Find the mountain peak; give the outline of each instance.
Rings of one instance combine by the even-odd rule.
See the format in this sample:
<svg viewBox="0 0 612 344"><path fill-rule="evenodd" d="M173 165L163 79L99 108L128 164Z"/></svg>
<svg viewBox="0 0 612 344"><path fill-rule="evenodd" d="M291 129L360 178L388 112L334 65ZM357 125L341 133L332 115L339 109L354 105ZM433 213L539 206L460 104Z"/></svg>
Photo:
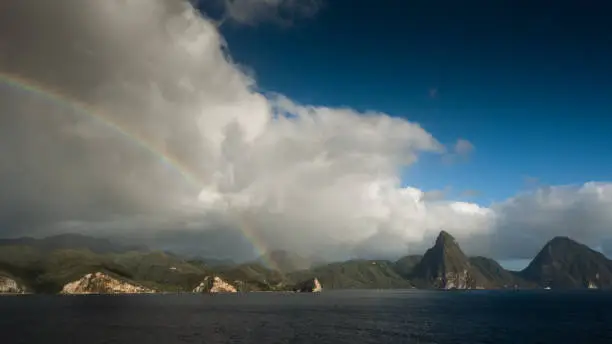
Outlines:
<svg viewBox="0 0 612 344"><path fill-rule="evenodd" d="M412 272L412 277L436 288L449 289L466 289L482 287L483 277L477 272L472 269L468 259L463 252L452 235L445 231L441 231L437 238L434 246L428 250L420 261L414 268Z"/></svg>
<svg viewBox="0 0 612 344"><path fill-rule="evenodd" d="M555 256L559 255L563 255L567 254L571 252L586 251L593 251L589 247L574 240L566 236L557 236L547 242L544 246L541 251L541 255Z"/></svg>
<svg viewBox="0 0 612 344"><path fill-rule="evenodd" d="M546 244L546 246L555 245L555 246L560 245L582 245L579 243L567 236L557 236L553 238Z"/></svg>
<svg viewBox="0 0 612 344"><path fill-rule="evenodd" d="M442 230L439 234L436 240L436 245L440 245L457 244L457 243L454 237L446 231Z"/></svg>
<svg viewBox="0 0 612 344"><path fill-rule="evenodd" d="M612 263L603 254L592 249L586 245L580 243L566 236L559 236L549 240L531 262L521 273L524 278L542 285L550 286L554 288L568 288L585 287L588 285L593 285L598 286L612 283Z"/></svg>

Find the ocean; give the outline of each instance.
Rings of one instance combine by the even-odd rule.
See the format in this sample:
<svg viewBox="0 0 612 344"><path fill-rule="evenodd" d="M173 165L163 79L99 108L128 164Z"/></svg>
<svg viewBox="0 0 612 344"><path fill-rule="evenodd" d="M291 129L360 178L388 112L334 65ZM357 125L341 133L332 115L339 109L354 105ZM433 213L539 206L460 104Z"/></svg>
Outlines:
<svg viewBox="0 0 612 344"><path fill-rule="evenodd" d="M2 343L85 343L89 344L118 343L258 343L354 343L437 343L496 343L566 343L579 344L612 343L612 293L597 291L560 292L556 291L395 291L331 291L317 294L266 293L211 295L60 296L29 295L0 297L0 330Z"/></svg>

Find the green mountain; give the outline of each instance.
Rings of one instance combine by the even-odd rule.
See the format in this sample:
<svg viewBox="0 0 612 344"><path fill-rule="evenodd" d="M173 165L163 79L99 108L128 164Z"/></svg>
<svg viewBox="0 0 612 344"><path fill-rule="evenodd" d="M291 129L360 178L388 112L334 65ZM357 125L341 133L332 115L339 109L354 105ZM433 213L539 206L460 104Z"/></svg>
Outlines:
<svg viewBox="0 0 612 344"><path fill-rule="evenodd" d="M316 278L320 281L324 289L381 289L404 288L412 288L412 284L398 273L395 269L394 263L383 260L352 260L350 261L334 263L318 266L312 269L296 272L288 275L289 280L296 282Z"/></svg>
<svg viewBox="0 0 612 344"><path fill-rule="evenodd" d="M433 247L426 251L422 259L413 268L410 278L417 287L424 288L447 289L464 289L487 288L492 287L494 283L486 279L478 269L472 266L467 256L463 253L455 239L447 232L441 231Z"/></svg>
<svg viewBox="0 0 612 344"><path fill-rule="evenodd" d="M565 237L555 237L545 245L532 261L520 274L525 279L541 286L556 288L583 288L587 287L606 288L612 287L612 261L608 260L602 253L592 250L587 246Z"/></svg>
<svg viewBox="0 0 612 344"><path fill-rule="evenodd" d="M152 288L169 291L189 290L206 274L206 270L161 252L135 252L98 254L86 249L62 249L49 252L32 247L22 246L2 246L0 250L0 270L18 278L29 290L45 293L57 293L66 283L80 278L87 273L96 272L103 272L111 276L126 280L132 280Z"/></svg>
<svg viewBox="0 0 612 344"><path fill-rule="evenodd" d="M409 278L410 277L415 266L420 262L423 257L422 255L409 255L401 258L397 260L394 264L394 268L397 273L401 276L405 278Z"/></svg>
<svg viewBox="0 0 612 344"><path fill-rule="evenodd" d="M529 288L536 287L537 285L522 278L518 273L506 270L495 260L484 257L479 256L475 257L470 257L469 261L473 269L476 269L487 281L487 288Z"/></svg>
<svg viewBox="0 0 612 344"><path fill-rule="evenodd" d="M313 266L313 261L285 251L273 251L253 262L242 264L209 264L206 259L187 259L169 252L151 251L118 245L106 240L73 235L59 236L43 239L21 238L0 241L0 275L13 279L29 291L41 293L58 293L65 284L79 279L92 272L101 272L115 279L162 291L179 292L189 292L208 276L218 276L242 291L286 291L293 290L306 281L319 281L324 290L337 289L364 289L417 288L450 289L500 288L541 288L547 286L554 288L612 288L612 262L600 253L567 238L555 238L547 243L526 269L518 273L505 270L494 260L483 257L467 257L451 235L442 231L431 248L422 256L413 255L403 257L394 262L383 260L354 260L324 264ZM267 265L275 265L273 270Z"/></svg>

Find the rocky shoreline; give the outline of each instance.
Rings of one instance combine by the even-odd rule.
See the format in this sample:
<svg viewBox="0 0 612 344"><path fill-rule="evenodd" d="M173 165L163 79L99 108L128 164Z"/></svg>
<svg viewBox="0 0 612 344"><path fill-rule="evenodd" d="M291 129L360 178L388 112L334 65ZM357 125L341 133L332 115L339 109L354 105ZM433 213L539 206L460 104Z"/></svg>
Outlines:
<svg viewBox="0 0 612 344"><path fill-rule="evenodd" d="M58 295L123 295L146 294L212 294L235 293L242 293L233 285L225 281L218 276L207 276L190 292L171 292L161 291L139 285L133 282L129 282L115 278L101 272L93 272L85 275L79 279L75 280L64 285ZM21 286L14 280L8 277L0 276L0 295L19 295L26 294L25 288ZM300 283L289 290L276 292L294 293L297 292L308 292L317 293L322 291L322 286L318 280L315 278ZM274 292L276 291L251 291L254 292Z"/></svg>
<svg viewBox="0 0 612 344"><path fill-rule="evenodd" d="M16 295L25 294L27 291L25 287L24 287L14 279L7 276L0 276L0 294Z"/></svg>

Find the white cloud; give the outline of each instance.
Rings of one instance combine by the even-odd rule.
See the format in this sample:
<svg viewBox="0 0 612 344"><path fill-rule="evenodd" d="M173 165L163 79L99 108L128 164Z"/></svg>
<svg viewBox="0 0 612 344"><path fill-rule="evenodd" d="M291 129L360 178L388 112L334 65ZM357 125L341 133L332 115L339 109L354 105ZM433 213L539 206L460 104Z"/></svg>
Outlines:
<svg viewBox="0 0 612 344"><path fill-rule="evenodd" d="M493 247L498 255L521 257L529 257L548 240L555 236L568 236L592 247L598 247L612 238L612 184L591 182L580 186L561 186L540 188L535 191L518 195L492 207L498 218L495 229L496 237L492 239L496 243Z"/></svg>
<svg viewBox="0 0 612 344"><path fill-rule="evenodd" d="M254 81L224 55L224 43L213 23L200 17L187 2L150 1L64 0L49 8L30 0L10 2L17 18L2 17L14 27L1 33L9 48L1 69L30 77L94 106L105 116L187 167L197 177L199 185L186 182L155 157L82 114L65 115L66 107L48 102L13 88L4 93L3 106L16 108L14 117L4 118L6 131L19 134L2 136L4 147L26 147L20 156L8 155L24 168L4 176L4 182L16 185L12 198L22 200L34 213L49 209L50 219L41 219L43 229L52 220L62 225L124 231L157 230L199 226L204 230L219 226L236 227L247 214L254 234L270 245L314 247L325 241L360 241L383 227L395 228L402 223L399 208L402 200L414 202L397 187L396 170L415 161L420 151L441 151L442 146L417 124L376 112L360 114L349 108L328 108L297 104L281 95L268 99L254 90ZM390 204L388 199L368 196L374 188L397 199ZM49 191L42 195L24 186L32 181ZM42 112L54 121L41 126L34 117ZM27 19L46 11L44 19L35 25ZM79 149L68 154L64 141L71 140ZM385 216L397 217L393 225L384 224ZM29 39L42 34L41 40ZM60 18L65 25L55 25ZM43 60L31 56L47 56Z"/></svg>
<svg viewBox="0 0 612 344"><path fill-rule="evenodd" d="M567 233L595 246L606 238L610 223L611 187L605 184L588 184L580 188L553 188L523 195L488 208L469 203L441 200L412 187L400 187L399 168L414 163L421 151L445 152L436 139L416 123L374 112L362 114L348 108L330 108L298 104L282 96L266 97L256 91L256 83L225 55L223 38L213 23L200 17L187 2L158 0L61 0L50 5L31 0L4 0L8 10L0 13L1 41L6 47L0 60L0 70L28 77L95 107L150 146L179 162L198 182L188 182L159 158L91 119L91 114L75 113L66 106L14 88L0 87L0 112L14 115L0 117L0 184L5 186L0 204L0 225L5 234L76 230L150 238L198 249L209 254L245 254L245 242L237 237L256 237L257 245L336 257L354 255L386 256L422 252L442 228L452 233L469 252L520 255L553 235ZM454 153L469 153L473 147L460 139Z"/></svg>

